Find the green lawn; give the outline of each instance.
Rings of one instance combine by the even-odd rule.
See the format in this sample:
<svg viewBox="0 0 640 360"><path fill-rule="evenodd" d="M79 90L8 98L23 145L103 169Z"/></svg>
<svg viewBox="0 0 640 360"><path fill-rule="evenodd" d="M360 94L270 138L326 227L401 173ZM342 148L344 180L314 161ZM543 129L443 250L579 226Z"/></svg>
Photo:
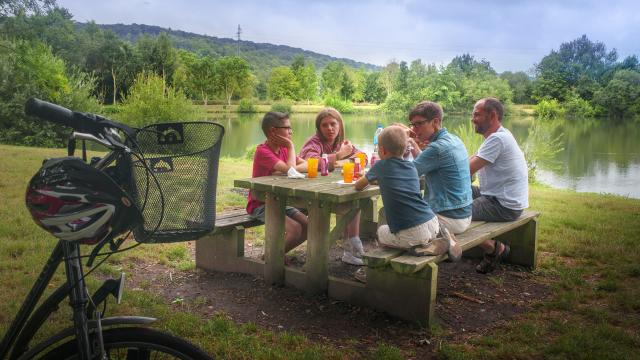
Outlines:
<svg viewBox="0 0 640 360"><path fill-rule="evenodd" d="M531 208L542 212L540 219L539 239L540 263L535 277L551 286L553 292L549 301L493 330L490 335L477 336L465 343L450 342L446 333L434 332L436 354L443 358L589 359L593 358L616 359L638 358L640 351L640 237L640 201L621 197L578 193L534 185L531 189ZM194 314L176 311L159 297L140 290L128 289L122 305L109 308L121 314L135 314L158 317L157 327L188 338L220 358L301 359L358 357L388 359L416 355L382 344L364 355L354 348L338 349L306 339L303 334L290 332L274 333L250 323L237 325L221 315L211 319L202 319ZM0 230L0 335L4 333L54 244L52 238L33 223L24 205L24 193L27 182L45 157L62 156L65 151L0 145ZM117 274L120 270L135 271L136 259L154 260L182 271L193 269L193 262L182 244L146 245L113 257L104 265L103 274ZM234 179L250 175L251 163L243 159L221 159L217 209L244 206L245 198L230 190ZM53 321L47 323L43 336L67 325L68 311L65 306ZM61 269L52 282L59 285L64 277Z"/></svg>

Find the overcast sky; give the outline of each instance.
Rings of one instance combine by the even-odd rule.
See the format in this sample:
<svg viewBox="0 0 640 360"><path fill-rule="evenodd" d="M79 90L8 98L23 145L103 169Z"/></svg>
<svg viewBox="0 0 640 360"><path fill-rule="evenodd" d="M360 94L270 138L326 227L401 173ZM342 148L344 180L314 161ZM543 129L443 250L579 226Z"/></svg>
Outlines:
<svg viewBox="0 0 640 360"><path fill-rule="evenodd" d="M364 0L308 1L279 0L273 1L243 0L210 1L204 0L108 0L104 1L58 0L59 5L70 10L75 20L83 22L93 20L98 24L133 23L152 25L217 37L235 38L238 25L242 28L241 39L297 47L336 57L342 57L383 66L391 60L406 61L421 59L425 63L446 64L456 55L469 53L477 59L487 59L497 71L527 71L553 49L558 49L561 43L573 40L585 33L590 40L604 43L608 50L617 49L620 60L629 55L635 54L640 57L640 0L586 0L551 0L425 1Z"/></svg>

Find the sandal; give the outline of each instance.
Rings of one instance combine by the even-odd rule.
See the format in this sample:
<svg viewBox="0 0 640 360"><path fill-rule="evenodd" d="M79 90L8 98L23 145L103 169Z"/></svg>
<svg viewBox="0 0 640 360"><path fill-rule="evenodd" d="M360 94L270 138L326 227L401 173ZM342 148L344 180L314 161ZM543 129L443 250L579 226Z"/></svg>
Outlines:
<svg viewBox="0 0 640 360"><path fill-rule="evenodd" d="M492 272L501 261L508 256L510 252L510 247L504 243L504 250L500 253L498 253L500 248L501 243L500 241L496 241L494 252L490 254L485 254L483 259L476 267L476 271L480 273L485 274Z"/></svg>

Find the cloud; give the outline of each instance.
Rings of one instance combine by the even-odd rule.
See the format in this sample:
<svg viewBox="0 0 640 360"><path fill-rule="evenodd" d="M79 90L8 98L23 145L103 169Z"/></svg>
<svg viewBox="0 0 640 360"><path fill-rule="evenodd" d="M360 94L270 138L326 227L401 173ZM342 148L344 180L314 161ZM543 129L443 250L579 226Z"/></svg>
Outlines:
<svg viewBox="0 0 640 360"><path fill-rule="evenodd" d="M78 21L94 20L98 23L143 23L220 37L235 38L238 24L242 27L241 39L298 47L325 54L383 65L393 59L409 61L419 58L426 63L448 63L456 54L469 53L480 59L486 59L498 70L527 70L553 49L584 34L592 40L605 43L608 49L616 48L621 56L640 53L637 39L640 35L640 3L632 0L603 2L570 0L560 2L548 0L535 1L515 0L471 1L453 0L445 1L395 1L391 0L357 1L308 1L302 2L286 0L267 2L245 0L225 1L184 0L180 2L157 0L90 2L75 0L60 0L58 4L68 8Z"/></svg>

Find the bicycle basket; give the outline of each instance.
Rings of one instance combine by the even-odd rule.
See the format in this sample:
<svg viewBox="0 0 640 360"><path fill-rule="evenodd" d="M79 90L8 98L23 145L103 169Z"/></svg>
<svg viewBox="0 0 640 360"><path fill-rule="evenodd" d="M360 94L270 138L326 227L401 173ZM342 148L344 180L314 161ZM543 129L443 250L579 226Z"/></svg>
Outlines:
<svg viewBox="0 0 640 360"><path fill-rule="evenodd" d="M219 159L224 127L220 124L209 122L187 122L183 123L162 123L147 126L137 131L135 147L142 153L143 159L132 159L132 177L131 192L143 215L144 223L133 231L136 241L146 243L162 243L194 240L213 230L215 224L216 190Z"/></svg>

